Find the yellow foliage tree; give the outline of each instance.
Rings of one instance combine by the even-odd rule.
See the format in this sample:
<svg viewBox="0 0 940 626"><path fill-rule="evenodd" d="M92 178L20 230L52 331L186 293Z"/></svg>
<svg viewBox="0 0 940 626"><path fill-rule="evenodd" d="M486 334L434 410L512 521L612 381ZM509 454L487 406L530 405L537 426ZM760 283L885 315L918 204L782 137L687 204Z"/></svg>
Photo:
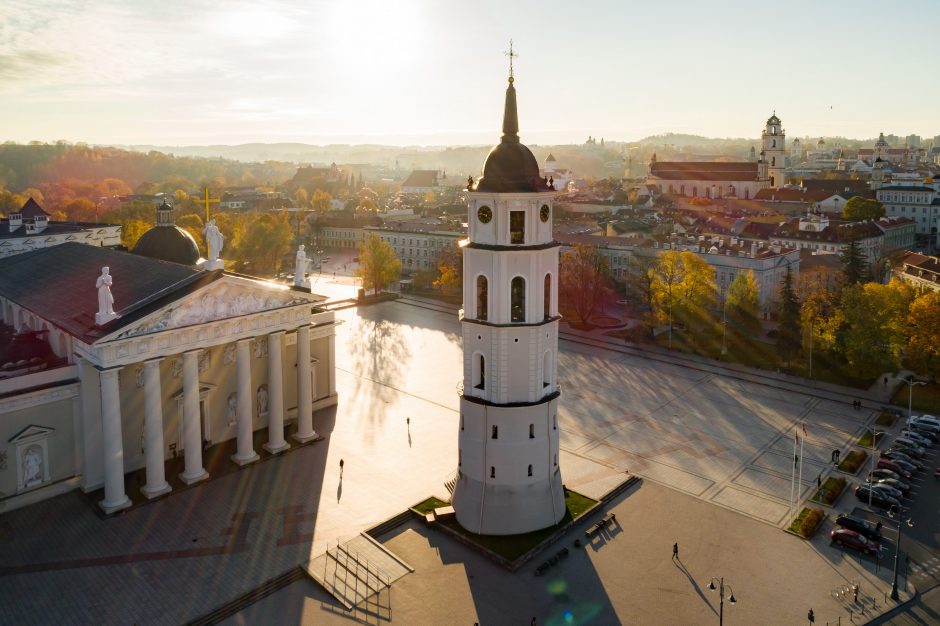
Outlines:
<svg viewBox="0 0 940 626"><path fill-rule="evenodd" d="M176 225L191 234L195 240L200 251L206 249L203 233L204 225L203 219L198 215L193 213L180 216L176 221ZM204 258L208 258L208 253L207 251Z"/></svg>
<svg viewBox="0 0 940 626"><path fill-rule="evenodd" d="M143 220L131 218L121 223L122 244L130 250L135 246L140 237L152 227L152 225Z"/></svg>
<svg viewBox="0 0 940 626"><path fill-rule="evenodd" d="M452 292L461 288L462 284L462 249L455 243L441 250L440 257L437 264L439 275L433 282L434 287L444 292Z"/></svg>
<svg viewBox="0 0 940 626"><path fill-rule="evenodd" d="M370 233L359 245L359 252L360 264L355 273L363 280L363 289L372 289L376 294L390 283L398 280L401 272L401 263L397 258L391 246L375 233Z"/></svg>
<svg viewBox="0 0 940 626"><path fill-rule="evenodd" d="M332 205L332 196L327 192L317 189L310 199L310 204L313 210L320 212L328 211Z"/></svg>
<svg viewBox="0 0 940 626"><path fill-rule="evenodd" d="M910 305L907 320L909 331L906 348L908 365L919 373L937 379L940 375L940 294L933 291L928 291L916 297Z"/></svg>

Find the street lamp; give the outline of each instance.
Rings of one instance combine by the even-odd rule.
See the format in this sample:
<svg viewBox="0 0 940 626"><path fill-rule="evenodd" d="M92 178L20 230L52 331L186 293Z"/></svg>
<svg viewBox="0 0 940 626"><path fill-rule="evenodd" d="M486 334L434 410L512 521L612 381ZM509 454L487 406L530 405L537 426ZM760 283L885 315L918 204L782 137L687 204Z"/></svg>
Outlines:
<svg viewBox="0 0 940 626"><path fill-rule="evenodd" d="M898 586L898 565L901 541L901 532L902 518L904 514L904 508L898 505L892 505L888 511L888 516L892 518L897 517L897 537L894 564L893 584L892 585L891 598L896 601L899 601ZM908 518L905 523L910 527L914 526L911 518Z"/></svg>
<svg viewBox="0 0 940 626"><path fill-rule="evenodd" d="M724 355L727 353L726 342L727 320L727 294L723 289L723 320L722 322L723 326L722 347L721 354Z"/></svg>
<svg viewBox="0 0 940 626"><path fill-rule="evenodd" d="M723 578L718 578L712 577L707 588L713 591L717 588L714 582L718 581L719 585L718 587L719 591L720 603L719 621L720 626L723 626L723 607L725 595L725 586ZM733 593L733 590L729 584L728 588L730 595L728 599L730 604L735 604L736 600Z"/></svg>
<svg viewBox="0 0 940 626"><path fill-rule="evenodd" d="M886 434L887 431L878 431L872 428L872 469L869 478L869 506L872 507L873 491L874 479L873 472L876 466L876 455L875 451L880 435Z"/></svg>
<svg viewBox="0 0 940 626"><path fill-rule="evenodd" d="M912 394L913 386L918 385L926 385L926 382L920 381L915 381L913 376L903 381L909 385L909 412L908 417L911 418L912 414Z"/></svg>

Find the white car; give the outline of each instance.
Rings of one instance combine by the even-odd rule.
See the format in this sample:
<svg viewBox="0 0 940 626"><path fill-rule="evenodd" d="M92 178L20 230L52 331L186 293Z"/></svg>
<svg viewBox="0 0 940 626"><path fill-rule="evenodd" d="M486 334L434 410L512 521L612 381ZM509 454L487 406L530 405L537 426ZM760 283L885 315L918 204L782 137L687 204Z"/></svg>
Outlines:
<svg viewBox="0 0 940 626"><path fill-rule="evenodd" d="M907 423L908 426L917 425L928 427L932 430L940 430L940 420L938 420L932 416L926 415L922 416L908 418Z"/></svg>
<svg viewBox="0 0 940 626"><path fill-rule="evenodd" d="M911 430L903 430L899 433L899 437L911 440L921 447L928 448L932 446L932 440Z"/></svg>

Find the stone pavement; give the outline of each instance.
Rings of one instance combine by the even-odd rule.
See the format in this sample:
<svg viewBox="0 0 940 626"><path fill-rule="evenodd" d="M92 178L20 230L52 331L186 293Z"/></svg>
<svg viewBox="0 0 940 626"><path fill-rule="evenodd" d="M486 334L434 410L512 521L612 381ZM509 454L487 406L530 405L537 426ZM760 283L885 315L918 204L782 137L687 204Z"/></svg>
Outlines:
<svg viewBox="0 0 940 626"><path fill-rule="evenodd" d="M452 310L392 302L339 312L337 359L339 407L315 415L314 426L325 440L103 521L85 499L73 493L0 516L0 623L175 624L199 616L318 554L331 543L348 538L431 494L443 495L443 479L453 471L457 452L458 397L455 389L461 373L460 327ZM703 515L722 516L737 511L784 537L776 528L786 523L792 432L805 420L811 433L805 455L803 495L827 446L851 441L874 413L853 411L849 401L821 397L812 390L799 391L591 345L562 340L558 364L562 389L562 470L567 486L590 495L605 493L627 470L679 490L660 492L681 500L683 492L701 501ZM339 459L345 459L344 475L340 477Z"/></svg>
<svg viewBox="0 0 940 626"><path fill-rule="evenodd" d="M872 586L866 577L873 564L824 545L805 542L762 523L652 483L645 483L628 491L606 510L616 513L617 525L581 549L571 544L592 521L584 520L575 530L516 573L507 572L443 533L413 520L381 537L387 546L416 569L394 584L389 594L381 595L352 615L337 610L334 602L317 586L306 580L297 582L225 621L232 626L266 623L275 615L286 624L343 624L353 620L368 623L456 625L529 624L533 616L539 624L697 624L718 622L718 593L707 588L712 577L723 577L738 603L725 603L726 620L736 624L800 624L812 607L818 624L835 623L839 617L849 625L846 602L833 597L831 591L861 580L856 623L862 623L886 608L881 590ZM536 565L563 546L569 547L569 555L542 577L533 576ZM679 543L679 560L671 559L673 541Z"/></svg>

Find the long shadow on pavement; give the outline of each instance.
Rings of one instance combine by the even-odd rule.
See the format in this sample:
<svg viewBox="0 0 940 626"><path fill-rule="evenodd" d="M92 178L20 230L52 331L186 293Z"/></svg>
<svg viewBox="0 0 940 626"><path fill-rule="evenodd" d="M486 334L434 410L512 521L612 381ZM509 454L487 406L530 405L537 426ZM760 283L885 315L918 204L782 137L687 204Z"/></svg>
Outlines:
<svg viewBox="0 0 940 626"><path fill-rule="evenodd" d="M714 607L702 591L698 584L679 558L675 558L674 563L679 570L685 575L700 598L706 603L713 613L717 615L718 611Z"/></svg>

